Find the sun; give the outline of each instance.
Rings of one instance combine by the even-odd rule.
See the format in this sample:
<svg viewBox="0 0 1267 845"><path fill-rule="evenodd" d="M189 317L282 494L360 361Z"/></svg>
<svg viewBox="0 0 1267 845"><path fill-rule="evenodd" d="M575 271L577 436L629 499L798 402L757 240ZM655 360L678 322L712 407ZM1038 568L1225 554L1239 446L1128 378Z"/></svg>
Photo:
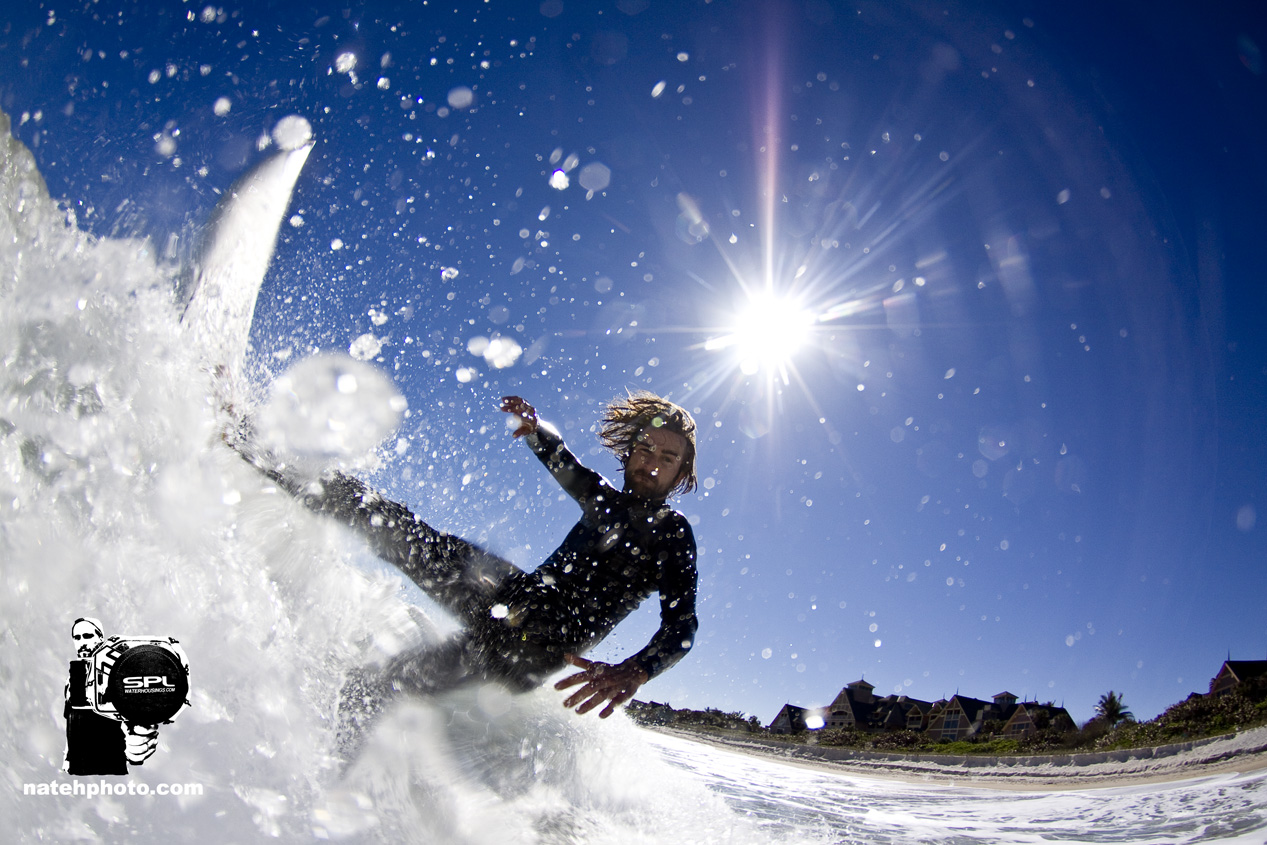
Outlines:
<svg viewBox="0 0 1267 845"><path fill-rule="evenodd" d="M763 292L750 297L744 307L735 314L733 321L723 333L705 342L704 349L711 351L730 349L741 372L750 376L764 372L768 375L778 374L786 384L789 370L795 356L808 342L816 319L814 313L802 306L795 298L771 292Z"/></svg>

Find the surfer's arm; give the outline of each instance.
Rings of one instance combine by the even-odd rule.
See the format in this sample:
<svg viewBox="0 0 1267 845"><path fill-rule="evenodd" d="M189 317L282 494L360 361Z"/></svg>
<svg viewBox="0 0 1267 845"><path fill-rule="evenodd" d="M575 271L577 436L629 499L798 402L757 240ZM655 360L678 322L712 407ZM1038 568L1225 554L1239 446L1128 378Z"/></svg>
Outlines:
<svg viewBox="0 0 1267 845"><path fill-rule="evenodd" d="M583 465L566 446L561 436L547 423L539 421L534 430L523 438L525 442L547 469L558 484L585 509L592 502L604 483L601 475Z"/></svg>
<svg viewBox="0 0 1267 845"><path fill-rule="evenodd" d="M522 438L559 484L589 514L592 506L600 506L604 488L609 487L600 474L584 466L566 446L559 432L547 422L540 420L534 407L518 396L507 396L502 399L501 410L518 418L517 427L513 434L514 438Z"/></svg>
<svg viewBox="0 0 1267 845"><path fill-rule="evenodd" d="M646 672L648 679L654 678L679 662L693 646L698 625L695 606L697 589L696 544L689 523L679 514L666 529L670 534L663 545L668 555L661 565L661 574L658 587L661 609L661 626L646 647L626 661L636 663Z"/></svg>

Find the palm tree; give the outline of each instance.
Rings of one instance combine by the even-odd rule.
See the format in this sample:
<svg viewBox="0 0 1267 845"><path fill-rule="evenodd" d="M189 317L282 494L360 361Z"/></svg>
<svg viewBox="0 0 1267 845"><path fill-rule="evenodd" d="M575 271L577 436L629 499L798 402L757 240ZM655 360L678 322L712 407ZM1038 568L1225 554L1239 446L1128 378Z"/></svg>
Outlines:
<svg viewBox="0 0 1267 845"><path fill-rule="evenodd" d="M1134 714L1125 707L1122 696L1111 690L1101 697L1095 708L1096 715L1112 728L1121 723L1134 721Z"/></svg>

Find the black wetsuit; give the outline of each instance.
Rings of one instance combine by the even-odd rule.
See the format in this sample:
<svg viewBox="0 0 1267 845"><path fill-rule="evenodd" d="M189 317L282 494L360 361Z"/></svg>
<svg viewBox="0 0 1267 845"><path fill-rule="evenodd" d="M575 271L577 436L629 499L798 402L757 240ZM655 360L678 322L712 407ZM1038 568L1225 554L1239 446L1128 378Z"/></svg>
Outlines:
<svg viewBox="0 0 1267 845"><path fill-rule="evenodd" d="M653 678L674 664L692 647L696 630L696 545L687 519L660 500L650 500L616 489L599 474L581 465L557 434L541 427L524 439L567 493L581 505L582 516L563 542L536 570L528 573L456 536L437 532L401 504L386 500L353 478L337 474L313 486L278 470L263 470L316 511L331 516L362 534L381 558L392 563L464 623L464 630L441 646L430 646L396 656L384 671L352 678L351 692L368 711L378 711L385 683L397 690L434 693L471 680L495 680L519 692L531 690L565 665L564 654L582 654L597 643L654 591L660 594L661 626L650 642L632 658Z"/></svg>

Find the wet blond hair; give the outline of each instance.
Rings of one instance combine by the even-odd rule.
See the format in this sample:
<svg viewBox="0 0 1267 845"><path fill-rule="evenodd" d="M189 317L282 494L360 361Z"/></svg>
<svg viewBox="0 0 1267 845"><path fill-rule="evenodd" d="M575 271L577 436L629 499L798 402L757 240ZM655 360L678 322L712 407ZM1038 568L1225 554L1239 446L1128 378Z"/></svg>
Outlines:
<svg viewBox="0 0 1267 845"><path fill-rule="evenodd" d="M611 401L606 408L600 426L599 437L604 446L614 452L624 468L640 434L647 428L659 428L682 435L687 445L682 461L680 478L670 493L689 493L697 488L695 461L696 453L696 424L691 414L679 405L648 391L637 391Z"/></svg>

